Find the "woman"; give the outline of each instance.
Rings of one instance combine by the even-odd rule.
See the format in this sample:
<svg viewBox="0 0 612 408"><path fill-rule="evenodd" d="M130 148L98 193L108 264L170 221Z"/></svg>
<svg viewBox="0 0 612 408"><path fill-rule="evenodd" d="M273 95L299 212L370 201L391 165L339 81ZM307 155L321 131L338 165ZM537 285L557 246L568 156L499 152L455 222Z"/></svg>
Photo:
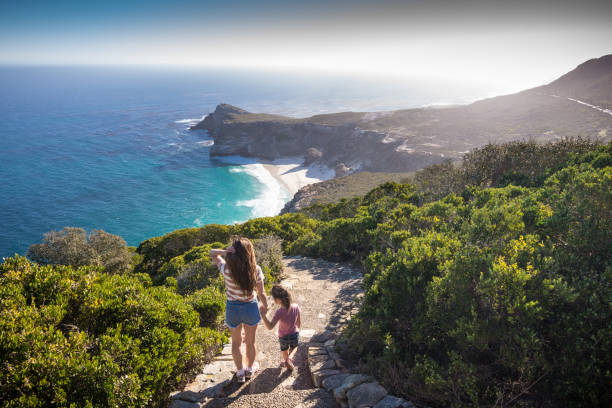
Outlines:
<svg viewBox="0 0 612 408"><path fill-rule="evenodd" d="M225 321L231 332L232 342L232 354L237 371L236 375L239 382L243 382L259 369L259 364L255 361L256 355L255 339L257 326L261 319L257 298L262 302L263 306L267 309L267 301L264 286L264 276L262 270L256 263L253 245L247 238L235 238L232 245L225 250L213 249L210 252L211 261L215 262L224 277L227 297L226 306L226 317ZM245 332L246 356L246 365L241 352L242 336L243 327Z"/></svg>

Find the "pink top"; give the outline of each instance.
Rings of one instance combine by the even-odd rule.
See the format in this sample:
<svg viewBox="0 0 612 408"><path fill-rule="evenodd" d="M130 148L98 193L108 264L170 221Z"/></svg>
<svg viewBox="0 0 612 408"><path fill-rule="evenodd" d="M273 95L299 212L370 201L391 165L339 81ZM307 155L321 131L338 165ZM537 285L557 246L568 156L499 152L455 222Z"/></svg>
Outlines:
<svg viewBox="0 0 612 408"><path fill-rule="evenodd" d="M271 322L274 326L278 321L279 323L278 336L281 337L299 332L299 328L297 326L297 321L300 314L300 307L296 304L292 304L289 310L281 306L275 313Z"/></svg>

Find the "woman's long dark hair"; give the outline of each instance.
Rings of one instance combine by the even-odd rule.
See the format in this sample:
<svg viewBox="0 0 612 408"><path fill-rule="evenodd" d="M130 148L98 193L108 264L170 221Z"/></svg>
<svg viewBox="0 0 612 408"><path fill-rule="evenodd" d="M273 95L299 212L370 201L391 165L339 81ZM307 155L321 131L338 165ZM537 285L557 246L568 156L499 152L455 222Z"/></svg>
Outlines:
<svg viewBox="0 0 612 408"><path fill-rule="evenodd" d="M280 300L284 307L285 307L288 311L291 306L292 302L292 298L290 293L284 288L280 286L276 285L271 289L271 294L274 299L280 299Z"/></svg>
<svg viewBox="0 0 612 408"><path fill-rule="evenodd" d="M245 294L250 295L255 288L256 280L256 262L253 245L248 238L240 237L234 237L232 245L235 251L234 253L228 253L226 256L226 260L232 279L238 284Z"/></svg>

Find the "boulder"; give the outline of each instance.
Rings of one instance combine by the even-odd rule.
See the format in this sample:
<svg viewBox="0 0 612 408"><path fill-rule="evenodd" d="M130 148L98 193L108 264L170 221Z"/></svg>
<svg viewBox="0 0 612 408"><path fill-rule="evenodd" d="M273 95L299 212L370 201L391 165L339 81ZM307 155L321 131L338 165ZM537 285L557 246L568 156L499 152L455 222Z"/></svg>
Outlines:
<svg viewBox="0 0 612 408"><path fill-rule="evenodd" d="M331 369L327 369L329 370L322 370L310 373L312 374L312 379L315 387L320 388L321 386L322 381L326 378L335 375L340 374L340 371Z"/></svg>
<svg viewBox="0 0 612 408"><path fill-rule="evenodd" d="M323 343L330 339L334 336L332 332L330 331L325 331L318 333L314 336L313 336L311 340L315 342L319 342Z"/></svg>
<svg viewBox="0 0 612 408"><path fill-rule="evenodd" d="M185 391L174 394L172 397L173 400L181 400L191 402L202 402L206 397L205 395L199 392L188 391Z"/></svg>
<svg viewBox="0 0 612 408"><path fill-rule="evenodd" d="M387 395L374 406L374 408L417 408L412 403L401 398L395 397L396 396Z"/></svg>
<svg viewBox="0 0 612 408"><path fill-rule="evenodd" d="M312 346L308 348L308 355L310 356L323 355L327 354L327 352L326 348L322 347L312 347Z"/></svg>
<svg viewBox="0 0 612 408"><path fill-rule="evenodd" d="M334 168L335 173L335 177L343 177L349 174L350 170L344 163L338 163Z"/></svg>
<svg viewBox="0 0 612 408"><path fill-rule="evenodd" d="M326 390L331 391L336 388L340 386L343 382L350 374L339 374L325 378L322 382L322 385Z"/></svg>
<svg viewBox="0 0 612 408"><path fill-rule="evenodd" d="M310 356L308 358L309 365L313 365L315 364L324 362L330 359L328 355L326 354L322 355L318 355Z"/></svg>
<svg viewBox="0 0 612 408"><path fill-rule="evenodd" d="M334 339L329 339L331 340L327 340L324 344L324 345L326 348L330 347L334 347L335 345L336 340Z"/></svg>
<svg viewBox="0 0 612 408"><path fill-rule="evenodd" d="M200 404L196 402L191 402L178 399L173 399L170 405L170 408L199 408Z"/></svg>
<svg viewBox="0 0 612 408"><path fill-rule="evenodd" d="M321 151L315 148L312 147L307 149L303 164L304 166L308 166L313 163L321 159L322 155L323 155Z"/></svg>
<svg viewBox="0 0 612 408"><path fill-rule="evenodd" d="M310 365L311 372L330 369L334 369L336 368L336 364L334 360L330 359L330 360L323 361L314 363Z"/></svg>
<svg viewBox="0 0 612 408"><path fill-rule="evenodd" d="M351 389L360 384L371 380L371 377L361 374L353 374L346 377L342 384L334 389L333 393L336 400L339 404L347 398L346 395L347 391L351 390Z"/></svg>
<svg viewBox="0 0 612 408"><path fill-rule="evenodd" d="M372 382L368 383L363 383L348 391L346 395L348 400L349 408L360 408L371 407L375 405L387 395L387 390L377 382Z"/></svg>

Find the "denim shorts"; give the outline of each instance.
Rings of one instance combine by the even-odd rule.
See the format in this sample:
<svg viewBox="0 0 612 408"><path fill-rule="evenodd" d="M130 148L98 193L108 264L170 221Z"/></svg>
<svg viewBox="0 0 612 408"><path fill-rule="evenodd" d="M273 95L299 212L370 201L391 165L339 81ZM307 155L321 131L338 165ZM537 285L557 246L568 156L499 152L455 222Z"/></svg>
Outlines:
<svg viewBox="0 0 612 408"><path fill-rule="evenodd" d="M244 324L248 326L257 326L261 319L257 301L256 299L250 302L231 301L229 300L226 301L226 313L225 322L228 327L233 329L237 327L241 324Z"/></svg>
<svg viewBox="0 0 612 408"><path fill-rule="evenodd" d="M290 348L295 348L298 346L299 336L299 332L283 336L279 338L280 348L281 351L284 351Z"/></svg>

